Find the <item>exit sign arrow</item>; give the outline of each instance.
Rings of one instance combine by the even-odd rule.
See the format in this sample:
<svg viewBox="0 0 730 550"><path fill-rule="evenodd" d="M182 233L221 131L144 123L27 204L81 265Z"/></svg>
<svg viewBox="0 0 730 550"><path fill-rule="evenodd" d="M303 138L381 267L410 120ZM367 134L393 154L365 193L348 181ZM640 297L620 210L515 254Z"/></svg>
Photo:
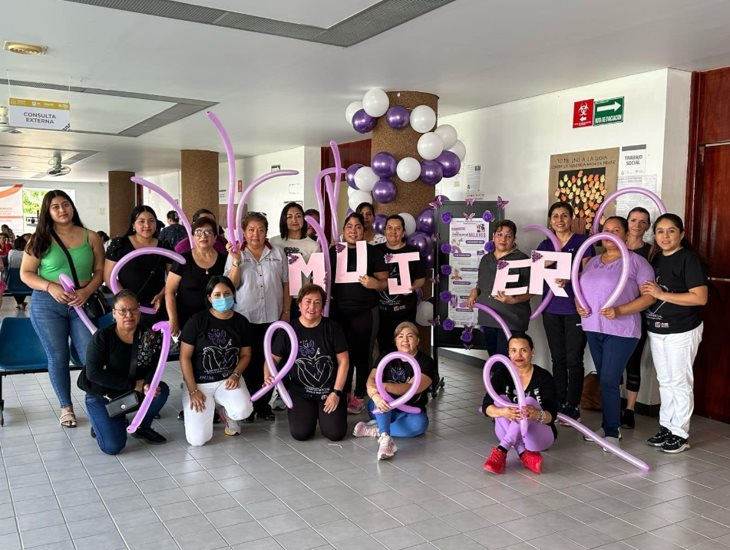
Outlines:
<svg viewBox="0 0 730 550"><path fill-rule="evenodd" d="M598 106L596 109L597 112L614 111L614 112L621 108L623 106L619 102L615 101L611 104Z"/></svg>

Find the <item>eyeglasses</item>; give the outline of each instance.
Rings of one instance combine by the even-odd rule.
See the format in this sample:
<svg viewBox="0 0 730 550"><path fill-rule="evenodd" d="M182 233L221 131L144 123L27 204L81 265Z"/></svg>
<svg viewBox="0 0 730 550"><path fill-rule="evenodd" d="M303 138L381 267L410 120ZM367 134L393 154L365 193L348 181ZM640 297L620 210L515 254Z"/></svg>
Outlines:
<svg viewBox="0 0 730 550"><path fill-rule="evenodd" d="M123 317L125 317L128 315L134 315L140 311L140 309L138 308L129 308L131 309L124 308L118 309L120 308L114 308L114 311L119 315Z"/></svg>
<svg viewBox="0 0 730 550"><path fill-rule="evenodd" d="M214 234L214 231L210 230L197 230L192 234L197 237L210 236Z"/></svg>

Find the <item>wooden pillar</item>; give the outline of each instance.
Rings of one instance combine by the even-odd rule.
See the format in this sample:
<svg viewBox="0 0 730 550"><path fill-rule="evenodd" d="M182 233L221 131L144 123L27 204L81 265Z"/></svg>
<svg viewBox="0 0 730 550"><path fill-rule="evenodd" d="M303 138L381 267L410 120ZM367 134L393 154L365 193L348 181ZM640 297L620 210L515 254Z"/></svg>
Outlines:
<svg viewBox="0 0 730 550"><path fill-rule="evenodd" d="M131 181L131 177L135 176L135 172L121 171L110 171L108 174L108 183L109 187L108 194L109 232L111 237L123 235L128 230L130 215L132 210L136 205L135 184Z"/></svg>
<svg viewBox="0 0 730 550"><path fill-rule="evenodd" d="M181 205L190 220L194 211L200 208L205 208L214 213L218 213L219 157L218 152L198 150L181 150L181 183L180 188Z"/></svg>

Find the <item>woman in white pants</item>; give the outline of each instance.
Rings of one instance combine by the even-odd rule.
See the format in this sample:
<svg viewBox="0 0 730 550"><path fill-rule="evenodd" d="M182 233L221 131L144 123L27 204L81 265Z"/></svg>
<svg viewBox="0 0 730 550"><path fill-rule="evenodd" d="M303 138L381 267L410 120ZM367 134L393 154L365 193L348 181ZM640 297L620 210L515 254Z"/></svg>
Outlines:
<svg viewBox="0 0 730 550"><path fill-rule="evenodd" d="M246 318L233 310L235 302L235 288L228 278L214 275L209 281L206 288L206 296L211 308L196 314L187 321L181 333L180 361L182 373L188 391L183 393L184 418L186 438L190 445L202 446L213 437L213 421L216 403L221 404L220 415L226 435L232 436L240 434L238 421L248 417L253 410L250 394L241 376L251 360L251 346L249 324Z"/></svg>
<svg viewBox="0 0 730 550"><path fill-rule="evenodd" d="M679 216L670 213L660 216L654 223L655 246L657 250L651 261L656 275L656 281L644 283L641 288L642 294L649 294L658 301L646 311L645 316L653 360L658 378L661 403L660 408L660 431L646 442L668 453L679 453L689 448L689 425L694 406L693 387L693 364L702 336L703 326L699 308L706 304L708 294L706 265L684 238L684 224Z"/></svg>

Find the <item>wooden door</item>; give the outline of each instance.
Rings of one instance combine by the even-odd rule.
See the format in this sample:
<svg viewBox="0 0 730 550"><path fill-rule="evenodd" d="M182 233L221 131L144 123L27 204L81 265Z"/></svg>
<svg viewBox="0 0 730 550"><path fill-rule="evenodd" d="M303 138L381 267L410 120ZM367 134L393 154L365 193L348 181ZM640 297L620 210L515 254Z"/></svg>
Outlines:
<svg viewBox="0 0 730 550"><path fill-rule="evenodd" d="M698 157L698 183L702 190L697 221L699 231L695 231L695 244L709 266L710 283L708 304L703 309L704 329L703 338L695 364L695 407L698 414L730 423L730 353L727 349L728 330L727 323L727 309L730 305L730 143L720 145L700 147Z"/></svg>

